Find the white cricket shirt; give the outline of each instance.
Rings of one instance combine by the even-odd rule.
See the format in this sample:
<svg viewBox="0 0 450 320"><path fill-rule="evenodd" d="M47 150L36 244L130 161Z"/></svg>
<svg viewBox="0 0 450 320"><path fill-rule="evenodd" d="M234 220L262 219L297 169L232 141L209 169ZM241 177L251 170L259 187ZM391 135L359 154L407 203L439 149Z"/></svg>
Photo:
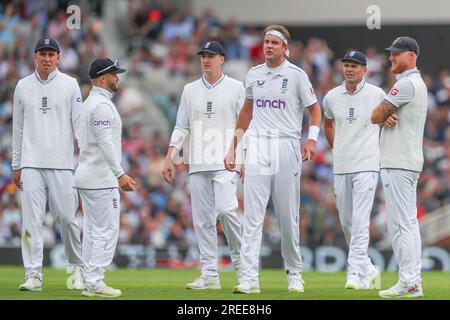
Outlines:
<svg viewBox="0 0 450 320"><path fill-rule="evenodd" d="M111 101L112 93L105 89L94 86L83 105L80 115L79 141L80 151L79 164L75 172L75 187L83 189L94 189L113 188L118 187L118 178L125 173L120 164L121 158L121 143L122 123L118 112L115 106Z"/></svg>
<svg viewBox="0 0 450 320"><path fill-rule="evenodd" d="M246 98L253 101L253 117L249 128L256 132L258 136L288 138L297 139L301 139L302 124L304 108L313 105L317 100L312 86L307 75L303 70L286 60L279 67L275 68L269 68L265 63L254 67L248 72L246 80Z"/></svg>
<svg viewBox="0 0 450 320"><path fill-rule="evenodd" d="M379 171L379 125L371 123L371 116L373 109L377 107L383 100L385 96L384 91L378 87L368 83L363 79L357 86L356 91L352 94L348 92L345 86L345 81L339 86L329 91L325 96L323 102L325 118L334 120L335 126L335 135L333 145L333 158L334 174L344 174L368 171Z"/></svg>
<svg viewBox="0 0 450 320"><path fill-rule="evenodd" d="M244 88L243 83L225 75L224 75L214 84L209 84L204 77L185 85L182 95L178 111L175 129L179 132L183 132L183 135L178 135L172 134L170 146L179 149L187 135L190 134L189 147L189 172L225 170L223 160L231 143L238 115L244 102Z"/></svg>
<svg viewBox="0 0 450 320"><path fill-rule="evenodd" d="M73 130L77 128L78 115L82 102L80 90L76 79L60 72L56 69L49 76L47 80L42 80L37 71L19 81L14 92L13 113L13 134L12 157L12 169L16 170L27 167L32 168L61 169L74 169L74 134Z"/></svg>
<svg viewBox="0 0 450 320"><path fill-rule="evenodd" d="M394 128L383 126L380 138L380 168L388 168L401 169L413 171L421 172L423 165L423 152L422 148L424 127L427 113L428 91L419 71L415 68L406 71L397 76L397 81L394 85L385 99L397 107L397 113L400 119Z"/></svg>

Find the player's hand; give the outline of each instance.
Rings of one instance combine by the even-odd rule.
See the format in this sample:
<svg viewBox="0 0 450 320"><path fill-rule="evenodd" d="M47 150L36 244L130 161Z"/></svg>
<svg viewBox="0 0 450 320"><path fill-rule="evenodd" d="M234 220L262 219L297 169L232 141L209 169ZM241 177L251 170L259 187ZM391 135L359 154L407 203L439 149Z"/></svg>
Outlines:
<svg viewBox="0 0 450 320"><path fill-rule="evenodd" d="M164 162L162 173L164 179L167 183L171 184L173 183L174 165L171 159L170 158L166 158Z"/></svg>
<svg viewBox="0 0 450 320"><path fill-rule="evenodd" d="M301 155L302 153L302 159L303 161L307 160L308 161L313 159L315 155L315 149L316 143L314 140L310 139L302 146Z"/></svg>
<svg viewBox="0 0 450 320"><path fill-rule="evenodd" d="M399 120L400 120L399 116L397 114L393 113L384 121L384 125L390 128L394 128Z"/></svg>
<svg viewBox="0 0 450 320"><path fill-rule="evenodd" d="M235 158L236 157L234 149L230 148L224 160L225 169L229 171L234 171L236 167Z"/></svg>
<svg viewBox="0 0 450 320"><path fill-rule="evenodd" d="M14 170L12 174L13 181L16 186L16 187L20 189L21 175L21 170Z"/></svg>
<svg viewBox="0 0 450 320"><path fill-rule="evenodd" d="M134 187L136 184L136 183L131 177L126 174L123 174L118 180L121 190L128 192L130 191L134 191Z"/></svg>
<svg viewBox="0 0 450 320"><path fill-rule="evenodd" d="M241 164L240 169L239 178L240 178L242 183L244 183L245 173L245 165L243 164Z"/></svg>

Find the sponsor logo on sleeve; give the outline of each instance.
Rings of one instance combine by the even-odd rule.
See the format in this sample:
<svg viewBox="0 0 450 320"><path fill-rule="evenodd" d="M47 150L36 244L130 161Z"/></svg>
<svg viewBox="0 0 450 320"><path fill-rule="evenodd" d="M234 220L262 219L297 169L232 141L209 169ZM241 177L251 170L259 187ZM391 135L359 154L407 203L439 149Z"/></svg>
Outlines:
<svg viewBox="0 0 450 320"><path fill-rule="evenodd" d="M94 126L112 126L112 124L110 120L94 120L93 122Z"/></svg>

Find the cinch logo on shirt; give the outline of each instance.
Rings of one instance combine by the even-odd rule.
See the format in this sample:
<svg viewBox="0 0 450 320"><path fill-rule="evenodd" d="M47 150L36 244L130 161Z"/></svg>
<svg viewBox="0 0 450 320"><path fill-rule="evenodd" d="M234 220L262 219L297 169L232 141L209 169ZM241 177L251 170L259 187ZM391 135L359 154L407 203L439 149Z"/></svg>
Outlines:
<svg viewBox="0 0 450 320"><path fill-rule="evenodd" d="M268 107L270 108L281 109L281 108L285 109L285 107L286 103L282 100L281 99L275 100L263 99L260 99L256 100L256 106L260 108L264 108Z"/></svg>
<svg viewBox="0 0 450 320"><path fill-rule="evenodd" d="M111 121L107 120L94 120L93 124L96 126L99 125L106 126L110 126L112 125Z"/></svg>

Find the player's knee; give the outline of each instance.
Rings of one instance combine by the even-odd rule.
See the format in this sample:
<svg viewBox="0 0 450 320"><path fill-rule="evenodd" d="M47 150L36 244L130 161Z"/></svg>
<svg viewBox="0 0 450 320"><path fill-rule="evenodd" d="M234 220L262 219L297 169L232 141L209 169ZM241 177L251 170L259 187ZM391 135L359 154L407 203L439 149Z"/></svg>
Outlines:
<svg viewBox="0 0 450 320"><path fill-rule="evenodd" d="M233 219L236 214L234 210L229 210L229 208L222 208L224 209L218 208L217 211L217 219L221 221L222 220L226 220ZM219 210L220 209L222 210Z"/></svg>
<svg viewBox="0 0 450 320"><path fill-rule="evenodd" d="M74 221L75 216L73 215L61 215L59 219L59 222L64 226L70 226Z"/></svg>

